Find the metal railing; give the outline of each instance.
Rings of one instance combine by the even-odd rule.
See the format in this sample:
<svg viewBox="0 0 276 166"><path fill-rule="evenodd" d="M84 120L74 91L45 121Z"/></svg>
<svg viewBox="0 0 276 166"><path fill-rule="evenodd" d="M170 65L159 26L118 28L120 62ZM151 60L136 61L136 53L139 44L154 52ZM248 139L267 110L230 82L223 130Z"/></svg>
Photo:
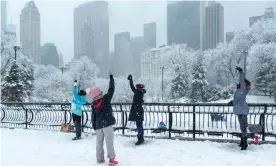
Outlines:
<svg viewBox="0 0 276 166"><path fill-rule="evenodd" d="M228 140L237 140L240 135L239 123L236 116L233 112L233 107L226 104L205 103L203 104L169 103L143 103L144 111L144 122L145 136L157 137L173 139L177 138L182 139L194 140L198 139L217 140L223 141ZM60 130L60 126L65 123L73 125L70 109L70 103L1 103L1 127L18 127L28 129L41 129ZM261 124L261 131L257 133L248 133L248 136L253 138L254 134L259 135L262 141L272 142L276 143L276 122L275 118L276 114L276 104L249 104L248 123L256 125ZM114 130L124 135L135 135L136 129L135 123L128 121L129 112L131 105L130 103L112 103L113 113L116 119L116 123L114 126ZM88 104L83 106L82 125L83 132L93 133L91 118L91 105ZM158 128L161 121L163 121L167 126L166 130Z"/></svg>

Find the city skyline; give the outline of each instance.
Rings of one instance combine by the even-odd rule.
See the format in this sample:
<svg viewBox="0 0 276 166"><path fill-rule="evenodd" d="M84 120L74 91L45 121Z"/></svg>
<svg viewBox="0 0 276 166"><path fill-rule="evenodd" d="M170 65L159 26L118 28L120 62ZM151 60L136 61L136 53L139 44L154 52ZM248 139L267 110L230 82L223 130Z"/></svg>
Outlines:
<svg viewBox="0 0 276 166"><path fill-rule="evenodd" d="M129 30L131 37L143 36L143 24L151 22L156 22L157 26L157 46L167 44L166 23L166 1L160 2L109 2L111 7L110 10L110 15L109 46L110 44L109 50L111 53L114 49L114 34ZM73 44L73 8L85 2L73 2L69 3L48 1L49 2L41 1L36 1L36 5L37 5L41 14L41 44L48 42L55 43L57 46L59 51L63 54L65 63L69 62L73 57L74 53ZM257 15L262 15L265 8L270 7L274 7L276 10L276 2L226 2L216 1L223 5L225 9L225 32L248 28L248 21L249 17ZM17 28L17 34L20 27L18 23L19 19L19 13L23 6L27 1L22 1L18 2L12 1L8 1L8 17L7 22L10 23L9 21L11 17ZM237 16L237 12L231 12L232 7L239 11L244 13L238 17ZM57 12L60 6L64 7L57 15ZM50 24L57 26L51 28ZM51 12L47 12L51 8ZM246 10L244 10L247 5ZM19 35L17 35L18 39Z"/></svg>

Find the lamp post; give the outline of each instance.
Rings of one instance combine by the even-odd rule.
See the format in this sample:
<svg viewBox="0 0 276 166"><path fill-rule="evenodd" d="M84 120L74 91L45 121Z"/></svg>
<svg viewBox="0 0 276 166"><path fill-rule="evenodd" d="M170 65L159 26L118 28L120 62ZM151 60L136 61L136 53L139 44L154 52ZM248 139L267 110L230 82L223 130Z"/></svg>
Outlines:
<svg viewBox="0 0 276 166"><path fill-rule="evenodd" d="M62 67L60 67L62 74L63 76L64 70L64 69L68 69L64 66Z"/></svg>
<svg viewBox="0 0 276 166"><path fill-rule="evenodd" d="M19 46L13 46L13 48L15 52L15 61L17 58L17 51L21 49Z"/></svg>

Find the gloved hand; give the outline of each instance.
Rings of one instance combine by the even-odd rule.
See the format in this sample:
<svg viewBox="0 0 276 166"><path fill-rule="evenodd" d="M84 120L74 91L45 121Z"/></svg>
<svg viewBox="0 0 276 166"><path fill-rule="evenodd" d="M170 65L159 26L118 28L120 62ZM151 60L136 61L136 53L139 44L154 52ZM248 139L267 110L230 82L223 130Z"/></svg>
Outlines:
<svg viewBox="0 0 276 166"><path fill-rule="evenodd" d="M241 71L242 71L242 68L238 66L236 66L236 70Z"/></svg>
<svg viewBox="0 0 276 166"><path fill-rule="evenodd" d="M74 86L77 86L77 80L74 81Z"/></svg>
<svg viewBox="0 0 276 166"><path fill-rule="evenodd" d="M127 79L130 80L132 80L132 75L129 75Z"/></svg>

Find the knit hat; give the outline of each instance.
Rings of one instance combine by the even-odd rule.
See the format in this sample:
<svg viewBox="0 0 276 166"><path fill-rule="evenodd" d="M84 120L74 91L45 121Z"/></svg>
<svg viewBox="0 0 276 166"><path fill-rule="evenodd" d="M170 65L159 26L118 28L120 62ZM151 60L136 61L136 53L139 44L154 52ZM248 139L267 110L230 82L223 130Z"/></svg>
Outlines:
<svg viewBox="0 0 276 166"><path fill-rule="evenodd" d="M141 89L145 87L144 84L136 84L136 88L139 89Z"/></svg>
<svg viewBox="0 0 276 166"><path fill-rule="evenodd" d="M89 94L93 100L97 100L103 97L103 94L101 90L100 89L100 88L95 87L93 88L87 88L86 90L87 94Z"/></svg>

